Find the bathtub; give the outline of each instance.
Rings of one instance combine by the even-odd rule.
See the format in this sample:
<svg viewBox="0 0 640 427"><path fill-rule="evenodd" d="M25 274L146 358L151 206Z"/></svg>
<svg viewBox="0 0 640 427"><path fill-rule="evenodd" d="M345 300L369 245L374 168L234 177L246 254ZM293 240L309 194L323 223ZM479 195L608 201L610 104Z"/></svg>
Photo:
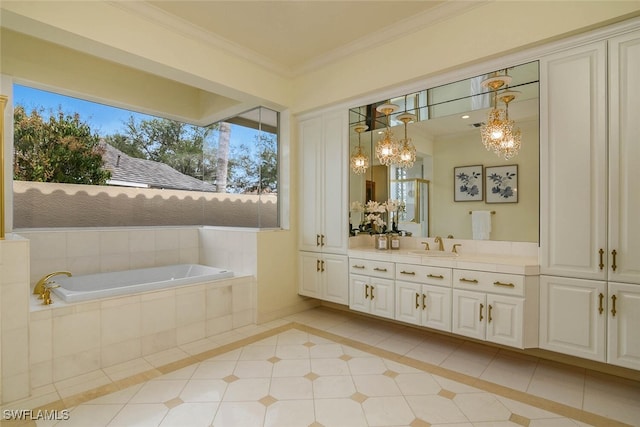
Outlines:
<svg viewBox="0 0 640 427"><path fill-rule="evenodd" d="M180 264L167 266L112 272L92 274L68 277L64 276L56 276L52 278L51 284L60 286L52 289L53 293L64 301L69 303L155 290L206 282L233 277L233 272L218 268L194 264Z"/></svg>

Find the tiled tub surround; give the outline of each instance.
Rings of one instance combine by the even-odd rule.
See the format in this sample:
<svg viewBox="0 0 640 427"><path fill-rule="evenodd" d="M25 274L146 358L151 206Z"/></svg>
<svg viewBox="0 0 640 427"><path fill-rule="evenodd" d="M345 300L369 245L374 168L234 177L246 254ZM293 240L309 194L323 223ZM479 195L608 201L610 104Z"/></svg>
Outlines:
<svg viewBox="0 0 640 427"><path fill-rule="evenodd" d="M256 308L256 284L253 276L243 276L164 290L71 304L66 304L58 300L53 305L43 306L35 295L31 297L29 356L31 389L35 389L160 352L254 323Z"/></svg>

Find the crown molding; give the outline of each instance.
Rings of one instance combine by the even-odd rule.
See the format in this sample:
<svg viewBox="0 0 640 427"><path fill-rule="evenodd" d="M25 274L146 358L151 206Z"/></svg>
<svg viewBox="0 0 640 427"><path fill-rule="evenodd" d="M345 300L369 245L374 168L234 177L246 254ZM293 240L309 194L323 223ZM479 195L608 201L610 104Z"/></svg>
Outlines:
<svg viewBox="0 0 640 427"><path fill-rule="evenodd" d="M405 36L428 26L485 4L493 0L455 1L448 1L410 17L380 29L373 33L351 41L325 54L307 61L300 65L291 68L276 62L260 53L196 26L185 20L177 17L144 1L125 2L113 0L107 0L109 4L192 39L215 47L260 66L283 77L292 78L335 62L359 52L364 51L382 43L391 41Z"/></svg>

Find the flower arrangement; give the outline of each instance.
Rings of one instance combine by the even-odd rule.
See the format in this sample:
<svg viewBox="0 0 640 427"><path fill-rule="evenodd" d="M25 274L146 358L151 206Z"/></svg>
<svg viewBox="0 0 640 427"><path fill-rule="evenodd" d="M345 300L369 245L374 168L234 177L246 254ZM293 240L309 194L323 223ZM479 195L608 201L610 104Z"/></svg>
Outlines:
<svg viewBox="0 0 640 427"><path fill-rule="evenodd" d="M361 231L367 231L377 233L384 233L392 230L397 232L397 221L399 212L404 211L404 203L399 200L393 200L391 199L383 203L370 200L363 206L358 202L351 203L351 210L355 212L358 205L362 207L365 213ZM386 228L388 223L385 219L385 214L389 214L389 221L392 225L391 229Z"/></svg>

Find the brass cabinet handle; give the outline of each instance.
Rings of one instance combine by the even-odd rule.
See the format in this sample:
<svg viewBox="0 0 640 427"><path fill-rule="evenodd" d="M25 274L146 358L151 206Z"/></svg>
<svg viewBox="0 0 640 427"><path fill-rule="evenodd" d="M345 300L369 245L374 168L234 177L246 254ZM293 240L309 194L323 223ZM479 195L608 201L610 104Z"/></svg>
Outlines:
<svg viewBox="0 0 640 427"><path fill-rule="evenodd" d="M459 281L461 282L477 284L478 282L478 280L476 279L472 279L460 278Z"/></svg>
<svg viewBox="0 0 640 427"><path fill-rule="evenodd" d="M613 317L615 317L616 313L617 313L616 308L616 302L617 298L616 295L612 295L611 297L612 301L612 308L611 312Z"/></svg>
<svg viewBox="0 0 640 427"><path fill-rule="evenodd" d="M426 294L422 294L422 307L424 311L426 308Z"/></svg>
<svg viewBox="0 0 640 427"><path fill-rule="evenodd" d="M603 305L603 299L604 297L603 293L600 293L599 296L599 309L598 307L599 314L602 314L604 310Z"/></svg>
<svg viewBox="0 0 640 427"><path fill-rule="evenodd" d="M491 323L492 319L491 313L492 309L492 305L488 305L488 323Z"/></svg>
<svg viewBox="0 0 640 427"><path fill-rule="evenodd" d="M387 272L387 269L385 268L381 268L378 267L374 268L374 271L385 272Z"/></svg>
<svg viewBox="0 0 640 427"><path fill-rule="evenodd" d="M316 246L320 246L320 235L318 234L316 234Z"/></svg>
<svg viewBox="0 0 640 427"><path fill-rule="evenodd" d="M601 249L599 249L599 269L602 270L603 270L604 266L604 261L603 259L604 251L601 247Z"/></svg>
<svg viewBox="0 0 640 427"><path fill-rule="evenodd" d="M373 300L374 298L374 287L372 284L371 288L370 299Z"/></svg>
<svg viewBox="0 0 640 427"><path fill-rule="evenodd" d="M323 259L321 262L321 270L319 271L324 272L325 270L325 262Z"/></svg>
<svg viewBox="0 0 640 427"><path fill-rule="evenodd" d="M325 235L323 234L319 235L321 236L320 241L320 246L324 246L325 244Z"/></svg>
<svg viewBox="0 0 640 427"><path fill-rule="evenodd" d="M399 273L403 274L408 275L414 275L417 273L413 272L402 271Z"/></svg>
<svg viewBox="0 0 640 427"><path fill-rule="evenodd" d="M319 272L320 270L320 260L318 259L316 263L316 271Z"/></svg>
<svg viewBox="0 0 640 427"><path fill-rule="evenodd" d="M616 263L616 259L617 251L614 249L612 252L613 259L612 260L612 266L611 266L613 271L615 272L617 267Z"/></svg>
<svg viewBox="0 0 640 427"><path fill-rule="evenodd" d="M365 266L363 265L354 265L351 267L358 269L365 269Z"/></svg>
<svg viewBox="0 0 640 427"><path fill-rule="evenodd" d="M369 284L365 285L365 299L368 299L369 298L369 294L368 289L369 291L369 285L367 285Z"/></svg>
<svg viewBox="0 0 640 427"><path fill-rule="evenodd" d="M418 293L415 294L415 299L416 309L419 309L420 306L419 302L420 294Z"/></svg>
<svg viewBox="0 0 640 427"><path fill-rule="evenodd" d="M480 303L480 308L479 321L481 322L484 318L482 312L484 308L484 304Z"/></svg>
<svg viewBox="0 0 640 427"><path fill-rule="evenodd" d="M499 281L495 281L493 284L496 286L506 287L513 288L516 286L512 283L503 283Z"/></svg>
<svg viewBox="0 0 640 427"><path fill-rule="evenodd" d="M427 277L430 278L444 279L444 277L445 276L441 275L428 274Z"/></svg>

